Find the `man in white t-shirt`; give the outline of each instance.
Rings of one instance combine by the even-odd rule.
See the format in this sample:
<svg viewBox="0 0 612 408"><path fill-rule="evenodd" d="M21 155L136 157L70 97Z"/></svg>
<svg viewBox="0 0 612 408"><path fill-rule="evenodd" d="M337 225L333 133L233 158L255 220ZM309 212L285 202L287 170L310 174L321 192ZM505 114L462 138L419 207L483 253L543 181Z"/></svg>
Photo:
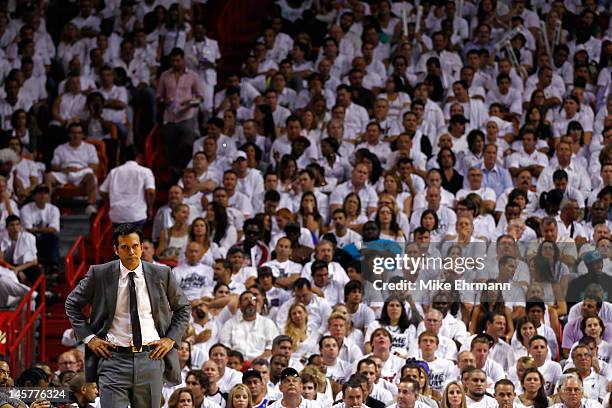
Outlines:
<svg viewBox="0 0 612 408"><path fill-rule="evenodd" d="M290 260L292 251L291 244L291 240L286 237L282 237L276 242L275 250L276 258L263 264L262 266L270 267L276 280L274 284L286 289L291 289L293 284L300 276L302 266L299 264Z"/></svg>
<svg viewBox="0 0 612 408"><path fill-rule="evenodd" d="M556 385L562 373L561 365L555 361L548 360L549 348L547 339L540 335L536 335L530 338L528 346L528 353L533 359L538 370L542 375L545 381L544 387L548 396L552 396L554 393Z"/></svg>
<svg viewBox="0 0 612 408"><path fill-rule="evenodd" d="M109 200L110 206L109 215L113 224L131 223L142 228L147 218L153 218L155 195L155 179L153 173L149 168L142 166L143 157L136 145L131 145L126 150L126 161L123 165L113 168L99 188L104 198Z"/></svg>
<svg viewBox="0 0 612 408"><path fill-rule="evenodd" d="M23 227L29 232L35 234L40 261L50 269L53 273L59 271L60 260L59 249L60 213L59 208L49 202L50 198L50 192L47 186L43 185L38 185L33 191L33 201L23 206L20 211Z"/></svg>
<svg viewBox="0 0 612 408"><path fill-rule="evenodd" d="M440 358L436 356L440 341L438 337L435 333L429 331L425 331L418 336L418 347L422 358L428 365L430 369L429 374L429 384L431 388L443 393L444 385L451 375L454 367L454 363L446 358Z"/></svg>
<svg viewBox="0 0 612 408"><path fill-rule="evenodd" d="M213 277L214 273L211 267L200 263L202 247L200 243L196 241L190 241L185 248L185 263L177 266L172 271L180 287L189 301L193 301L201 298L205 296L211 296L214 284Z"/></svg>
<svg viewBox="0 0 612 408"><path fill-rule="evenodd" d="M85 135L83 126L78 123L71 123L68 128L69 142L62 144L55 149L51 163L51 172L47 173L45 177L46 183L50 189L54 186L60 185L61 186L70 183L75 185L84 187L88 198L88 205L85 210L86 215L91 215L97 213L96 201L97 197L97 181L95 173L99 162L97 153L95 147L91 144L83 142Z"/></svg>
<svg viewBox="0 0 612 408"><path fill-rule="evenodd" d="M465 378L464 385L467 389L466 396L467 408L497 408L498 406L497 401L493 398L487 395L486 396L487 380L487 376L483 370L478 368L474 368L465 373L464 378Z"/></svg>
<svg viewBox="0 0 612 408"><path fill-rule="evenodd" d="M278 335L278 329L274 322L268 318L258 314L256 308L256 297L252 292L246 291L241 294L239 298L239 307L242 315L236 315L225 323L222 328L220 337L220 341L232 349L239 351L249 360L260 356L266 357L270 355L272 346L273 339Z"/></svg>
<svg viewBox="0 0 612 408"><path fill-rule="evenodd" d="M476 362L476 367L483 370L489 378L490 377L495 382L506 377L502 366L489 358L489 352L493 343L493 339L487 334L479 334L471 342L471 346L470 351L474 354Z"/></svg>
<svg viewBox="0 0 612 408"><path fill-rule="evenodd" d="M339 358L339 347L338 342L334 336L330 335L326 335L321 338L319 342L319 351L324 363L327 367L326 372L326 377L341 384L348 380L352 371L351 363Z"/></svg>

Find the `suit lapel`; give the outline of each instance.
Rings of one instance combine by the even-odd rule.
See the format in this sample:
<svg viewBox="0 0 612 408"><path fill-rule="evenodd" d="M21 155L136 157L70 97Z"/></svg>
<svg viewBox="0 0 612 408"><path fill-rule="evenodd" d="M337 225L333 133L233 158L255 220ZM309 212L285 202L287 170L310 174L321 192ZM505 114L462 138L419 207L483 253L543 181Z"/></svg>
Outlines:
<svg viewBox="0 0 612 408"><path fill-rule="evenodd" d="M120 261L114 262L107 275L106 284L106 299L108 299L107 305L109 316L109 322L112 322L115 314L117 301L118 282L120 275Z"/></svg>
<svg viewBox="0 0 612 408"><path fill-rule="evenodd" d="M156 269L152 268L150 264L141 261L143 266L143 272L150 300L151 306L151 310L154 321L157 327L158 326L159 318L158 311L159 313L159 302L161 294L158 286L159 278L158 280Z"/></svg>

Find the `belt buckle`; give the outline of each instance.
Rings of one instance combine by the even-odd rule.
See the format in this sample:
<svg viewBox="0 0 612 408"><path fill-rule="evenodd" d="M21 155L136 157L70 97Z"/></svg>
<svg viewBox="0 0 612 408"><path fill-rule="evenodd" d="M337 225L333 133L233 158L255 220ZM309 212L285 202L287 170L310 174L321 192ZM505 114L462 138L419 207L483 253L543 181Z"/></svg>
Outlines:
<svg viewBox="0 0 612 408"><path fill-rule="evenodd" d="M131 350L133 353L137 353L142 352L143 347L141 344L140 348L138 348L135 346L131 346Z"/></svg>

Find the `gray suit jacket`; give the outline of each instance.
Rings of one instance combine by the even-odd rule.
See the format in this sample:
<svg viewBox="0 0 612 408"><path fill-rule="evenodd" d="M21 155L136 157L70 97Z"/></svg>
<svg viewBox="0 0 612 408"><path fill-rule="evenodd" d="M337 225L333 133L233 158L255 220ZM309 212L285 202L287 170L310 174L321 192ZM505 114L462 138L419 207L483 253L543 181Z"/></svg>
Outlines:
<svg viewBox="0 0 612 408"><path fill-rule="evenodd" d="M76 337L81 340L93 334L100 338L104 339L111 326L115 313L120 272L120 261L116 260L100 265L93 265L67 298L65 304L66 313L74 330ZM152 314L156 328L160 337L167 337L175 340L175 347L164 357L165 367L163 377L168 383L179 384L181 379L177 350L189 321L190 305L173 275L169 267L156 265L141 261L151 305ZM85 366L86 381L97 382L98 376L98 357L86 346ZM85 316L83 311L88 304L91 308L89 319Z"/></svg>

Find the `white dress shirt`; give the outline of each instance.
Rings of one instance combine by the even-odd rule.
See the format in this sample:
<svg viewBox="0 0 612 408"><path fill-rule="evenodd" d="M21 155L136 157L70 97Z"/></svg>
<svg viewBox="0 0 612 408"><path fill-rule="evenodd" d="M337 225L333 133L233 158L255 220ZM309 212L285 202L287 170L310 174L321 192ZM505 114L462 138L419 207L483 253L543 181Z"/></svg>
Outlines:
<svg viewBox="0 0 612 408"><path fill-rule="evenodd" d="M129 299L129 284L130 280L128 274L133 271L128 270L120 261L120 272L117 295L117 303L113 320L107 335L107 340L118 346L131 346L133 343ZM136 275L134 279L135 283L139 318L141 328L142 340L142 344L145 345L160 339L153 319L151 305L143 270L142 263L140 263L134 271ZM83 341L87 344L93 335Z"/></svg>
<svg viewBox="0 0 612 408"><path fill-rule="evenodd" d="M146 212L147 208L146 195L145 191L151 189L155 190L155 180L152 171L148 168L141 166L134 161L127 161L126 163L113 169L100 187L100 191L109 194L110 202L110 209L109 213L111 220L115 223L134 222L144 220L147 216Z"/></svg>

